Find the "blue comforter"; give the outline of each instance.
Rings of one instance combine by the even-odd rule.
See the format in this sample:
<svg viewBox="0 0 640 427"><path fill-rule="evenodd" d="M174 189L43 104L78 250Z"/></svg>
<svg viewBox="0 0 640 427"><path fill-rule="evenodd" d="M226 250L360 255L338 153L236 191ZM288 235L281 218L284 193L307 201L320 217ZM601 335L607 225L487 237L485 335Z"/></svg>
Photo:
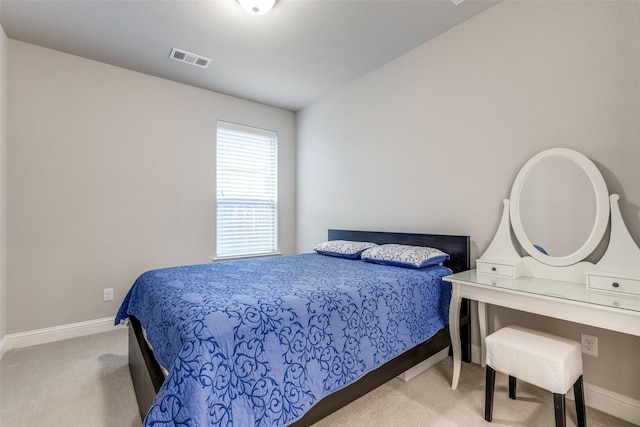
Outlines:
<svg viewBox="0 0 640 427"><path fill-rule="evenodd" d="M295 421L323 397L353 382L380 365L429 338L447 324L451 285L440 278L452 272L446 267L436 266L421 270L387 266L314 254L292 256L169 268L146 272L138 278L126 297L116 317L116 324L132 315L139 319L145 329L157 360L169 373L144 421L144 426L283 426Z"/></svg>

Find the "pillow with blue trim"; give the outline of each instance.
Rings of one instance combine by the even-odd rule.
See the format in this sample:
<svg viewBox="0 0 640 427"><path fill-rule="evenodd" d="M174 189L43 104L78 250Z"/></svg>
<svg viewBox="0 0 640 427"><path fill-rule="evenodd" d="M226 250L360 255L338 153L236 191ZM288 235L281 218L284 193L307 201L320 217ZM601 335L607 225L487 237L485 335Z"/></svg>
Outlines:
<svg viewBox="0 0 640 427"><path fill-rule="evenodd" d="M351 259L359 259L364 250L377 246L375 243L340 240L334 240L321 243L315 246L314 250L319 253L325 255L340 257Z"/></svg>
<svg viewBox="0 0 640 427"><path fill-rule="evenodd" d="M367 249L362 253L361 258L366 261L380 264L419 269L439 264L449 259L449 255L435 248L417 246L393 244L386 244Z"/></svg>

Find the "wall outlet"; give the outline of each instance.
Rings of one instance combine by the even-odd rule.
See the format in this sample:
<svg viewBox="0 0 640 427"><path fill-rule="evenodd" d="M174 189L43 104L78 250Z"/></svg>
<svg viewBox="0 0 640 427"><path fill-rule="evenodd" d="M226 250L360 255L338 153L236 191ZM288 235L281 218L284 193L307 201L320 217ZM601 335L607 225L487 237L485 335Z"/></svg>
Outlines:
<svg viewBox="0 0 640 427"><path fill-rule="evenodd" d="M114 289L112 288L105 288L104 291L104 301L112 301L114 298Z"/></svg>
<svg viewBox="0 0 640 427"><path fill-rule="evenodd" d="M598 356L598 337L582 333L581 335L582 353L596 357Z"/></svg>

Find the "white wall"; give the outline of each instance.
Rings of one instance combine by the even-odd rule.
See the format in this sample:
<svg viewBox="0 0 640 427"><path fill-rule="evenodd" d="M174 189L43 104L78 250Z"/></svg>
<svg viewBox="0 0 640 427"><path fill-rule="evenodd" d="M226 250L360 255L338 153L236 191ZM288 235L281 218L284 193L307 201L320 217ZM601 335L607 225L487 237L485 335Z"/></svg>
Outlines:
<svg viewBox="0 0 640 427"><path fill-rule="evenodd" d="M215 252L215 144L217 119L274 130L279 136L280 249L284 253L295 252L295 114L290 112L153 77L9 39L8 146L8 200L7 333L15 333L113 316L136 277L145 270L174 265L210 262ZM104 288L115 288L115 301L102 302Z"/></svg>
<svg viewBox="0 0 640 427"><path fill-rule="evenodd" d="M502 207L518 170L531 156L547 148L564 147L578 150L594 161L603 174L611 193L620 193L622 213L633 237L640 243L640 119L640 2L503 2L316 103L298 113L298 252L308 251L326 236L327 227L471 235L473 260L484 252L498 225ZM585 357L585 381L635 399L640 399L637 377L639 338L495 308L491 312L496 324L515 322L532 325L578 339L581 331L599 336L600 358Z"/></svg>
<svg viewBox="0 0 640 427"><path fill-rule="evenodd" d="M7 131L7 62L8 40L1 25L0 27L0 356L1 358L3 345L1 344L4 339L7 332L6 323L7 314L6 291L6 202L7 197L6 186L6 145Z"/></svg>

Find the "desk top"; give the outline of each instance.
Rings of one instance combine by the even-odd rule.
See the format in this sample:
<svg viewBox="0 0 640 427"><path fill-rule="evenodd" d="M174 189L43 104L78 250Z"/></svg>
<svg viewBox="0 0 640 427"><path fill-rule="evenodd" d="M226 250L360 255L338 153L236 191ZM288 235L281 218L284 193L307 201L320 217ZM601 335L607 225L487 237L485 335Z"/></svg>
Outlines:
<svg viewBox="0 0 640 427"><path fill-rule="evenodd" d="M597 305L640 313L640 297L618 292L597 291L588 289L585 284L544 279L523 276L516 279L503 277L488 274L478 273L476 269L465 271L444 277L443 280L479 287L485 287L517 293L525 293L545 297Z"/></svg>

